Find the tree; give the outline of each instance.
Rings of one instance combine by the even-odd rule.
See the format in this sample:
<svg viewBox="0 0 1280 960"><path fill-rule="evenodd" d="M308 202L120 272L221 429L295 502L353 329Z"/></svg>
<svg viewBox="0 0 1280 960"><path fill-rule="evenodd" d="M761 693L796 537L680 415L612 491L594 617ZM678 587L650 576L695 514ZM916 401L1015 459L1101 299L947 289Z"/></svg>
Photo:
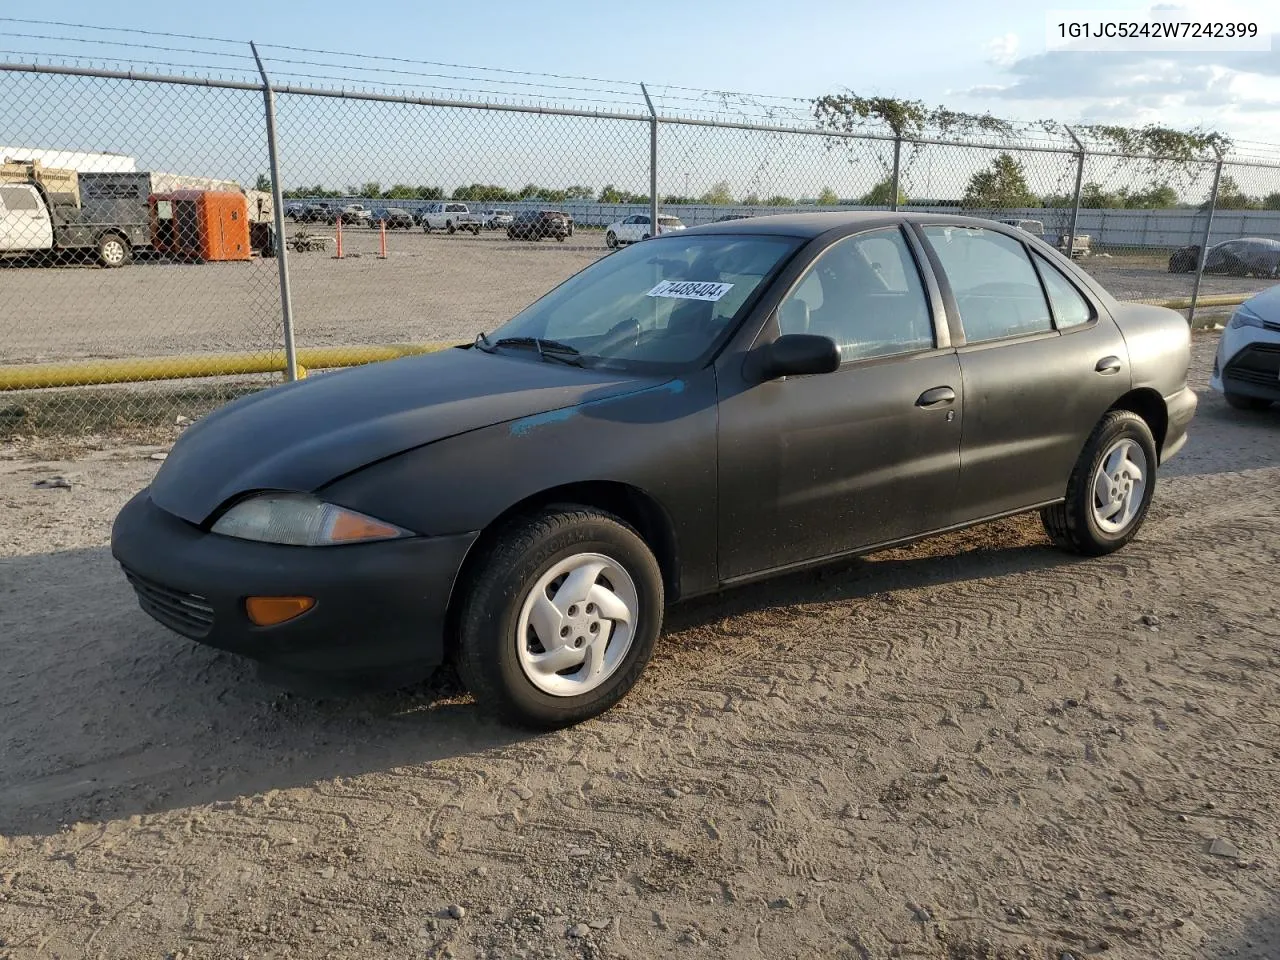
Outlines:
<svg viewBox="0 0 1280 960"><path fill-rule="evenodd" d="M744 206L759 206L761 203L758 193L752 192L743 197L741 203Z"/></svg>
<svg viewBox="0 0 1280 960"><path fill-rule="evenodd" d="M772 195L764 201L764 206L794 206L795 202L794 198L789 197L782 195Z"/></svg>
<svg viewBox="0 0 1280 960"><path fill-rule="evenodd" d="M700 197L702 203L713 205L729 205L733 203L733 198L727 181L721 180L713 184L710 190L709 190Z"/></svg>
<svg viewBox="0 0 1280 960"><path fill-rule="evenodd" d="M1115 208L1124 206L1123 198L1117 194L1104 190L1099 183L1091 181L1084 184L1081 193L1081 207L1091 209Z"/></svg>
<svg viewBox="0 0 1280 960"><path fill-rule="evenodd" d="M260 173L257 177L254 189L258 191L270 192L271 188L271 182L269 177L264 173Z"/></svg>
<svg viewBox="0 0 1280 960"><path fill-rule="evenodd" d="M1257 209L1261 207L1260 201L1244 194L1233 177L1229 175L1223 175L1220 181L1216 205L1217 209Z"/></svg>
<svg viewBox="0 0 1280 960"><path fill-rule="evenodd" d="M1272 192L1264 197L1262 203L1263 209L1270 210L1280 210L1280 192Z"/></svg>
<svg viewBox="0 0 1280 960"><path fill-rule="evenodd" d="M888 207L892 205L893 187L892 178L889 177L875 184L870 191L858 200L859 205L872 206L881 206ZM904 206L909 202L905 193L899 188L898 195L898 206Z"/></svg>
<svg viewBox="0 0 1280 960"><path fill-rule="evenodd" d="M817 204L822 205L836 205L839 201L837 194L828 186L824 186L817 197Z"/></svg>
<svg viewBox="0 0 1280 960"><path fill-rule="evenodd" d="M1177 192L1173 187L1166 183L1151 186L1146 190L1133 192L1127 196L1127 206L1138 209L1164 209L1176 207L1179 199Z"/></svg>
<svg viewBox="0 0 1280 960"><path fill-rule="evenodd" d="M569 187L565 191L565 198L568 200L590 200L595 196L595 192L593 188L585 185L574 185Z"/></svg>
<svg viewBox="0 0 1280 960"><path fill-rule="evenodd" d="M972 176L962 199L962 206L969 209L980 208L990 209L1027 207L1036 205L1036 200L1029 190L1023 166L1010 153L1001 153L995 159L989 169L979 171Z"/></svg>
<svg viewBox="0 0 1280 960"><path fill-rule="evenodd" d="M382 196L381 185L377 182L371 181L365 183L358 194L361 198L368 199L376 199Z"/></svg>

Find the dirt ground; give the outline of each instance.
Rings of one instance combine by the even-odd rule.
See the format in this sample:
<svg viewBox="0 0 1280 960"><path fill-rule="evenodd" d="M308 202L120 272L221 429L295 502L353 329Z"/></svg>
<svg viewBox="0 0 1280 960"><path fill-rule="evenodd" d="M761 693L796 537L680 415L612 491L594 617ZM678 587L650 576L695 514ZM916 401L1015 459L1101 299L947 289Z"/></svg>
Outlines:
<svg viewBox="0 0 1280 960"><path fill-rule="evenodd" d="M363 227L344 230L344 260L333 259L333 249L290 256L296 343L301 347L431 341L464 341L495 328L546 291L606 252L600 230L580 230L566 242L509 242L503 233L425 235L419 230L389 232L387 259L378 259L378 233ZM276 261L260 260L199 265L147 262L112 271L89 267L42 268L0 263L0 364L110 357L139 357L223 351L278 351L282 336ZM1161 258L1097 256L1081 263L1120 299L1160 299L1191 295L1192 275L1169 275ZM1271 284L1264 280L1213 276L1203 279L1204 294L1252 293ZM332 233L329 227L291 225L290 230Z"/></svg>
<svg viewBox="0 0 1280 960"><path fill-rule="evenodd" d="M567 731L533 737L483 720L447 675L411 692L316 702L263 686L246 663L170 635L140 612L106 548L112 515L155 471L150 449L99 444L70 455L23 446L0 451L0 958L18 958L793 957L1038 958L1277 958L1280 950L1280 605L1271 582L1280 566L1280 410L1246 416L1204 389L1214 341L1196 338L1196 384L1203 402L1188 447L1164 469L1150 518L1137 542L1110 558L1080 561L1050 550L1035 518L1016 519L676 608L642 685L609 715ZM33 487L59 475L71 488Z"/></svg>

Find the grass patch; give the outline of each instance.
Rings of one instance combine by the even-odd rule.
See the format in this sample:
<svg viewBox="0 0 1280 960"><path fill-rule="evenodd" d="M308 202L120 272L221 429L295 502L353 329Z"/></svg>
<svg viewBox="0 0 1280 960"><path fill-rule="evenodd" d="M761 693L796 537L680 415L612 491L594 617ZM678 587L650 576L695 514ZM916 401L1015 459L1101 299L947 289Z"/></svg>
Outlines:
<svg viewBox="0 0 1280 960"><path fill-rule="evenodd" d="M232 400L270 385L264 382L192 386L171 389L130 387L102 389L80 388L0 394L0 441L35 438L98 436L106 434L136 440L150 440L175 425L178 417L196 419Z"/></svg>

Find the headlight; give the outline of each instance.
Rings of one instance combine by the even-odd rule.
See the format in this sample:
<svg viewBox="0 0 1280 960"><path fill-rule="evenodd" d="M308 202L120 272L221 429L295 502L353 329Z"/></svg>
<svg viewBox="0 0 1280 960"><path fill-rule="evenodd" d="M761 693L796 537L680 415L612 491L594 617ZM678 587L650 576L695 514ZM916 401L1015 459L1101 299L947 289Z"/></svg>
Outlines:
<svg viewBox="0 0 1280 960"><path fill-rule="evenodd" d="M1232 315L1229 325L1232 329L1250 326L1262 328L1263 324L1262 318L1240 306Z"/></svg>
<svg viewBox="0 0 1280 960"><path fill-rule="evenodd" d="M285 545L323 546L382 540L411 536L409 532L390 524L320 500L309 495L280 493L259 495L238 503L225 512L212 526L212 533L243 539Z"/></svg>

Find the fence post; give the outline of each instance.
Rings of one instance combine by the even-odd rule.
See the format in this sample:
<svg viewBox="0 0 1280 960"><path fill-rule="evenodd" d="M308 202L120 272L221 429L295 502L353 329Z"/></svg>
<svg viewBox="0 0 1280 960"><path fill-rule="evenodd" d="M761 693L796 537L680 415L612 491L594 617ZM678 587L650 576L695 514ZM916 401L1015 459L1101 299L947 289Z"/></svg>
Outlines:
<svg viewBox="0 0 1280 960"><path fill-rule="evenodd" d="M658 196L657 192L658 170L658 117L644 83L640 84L650 115L650 216L651 236L656 238L658 234Z"/></svg>
<svg viewBox="0 0 1280 960"><path fill-rule="evenodd" d="M298 371L294 335L283 199L276 135L274 95L267 73L254 43L250 40L250 46L262 80L269 159L270 180L273 204L273 215L275 234L275 254L277 262L281 302L283 342L285 357L285 373L287 381L295 381L298 377Z"/></svg>
<svg viewBox="0 0 1280 960"><path fill-rule="evenodd" d="M1206 220L1192 293L1188 316L1188 326L1193 325L1201 283L1207 258L1209 243L1224 162L1224 153L1215 147L1217 158L1213 183L1209 200Z"/></svg>
<svg viewBox="0 0 1280 960"><path fill-rule="evenodd" d="M1078 220L1081 204L1083 180L1086 152L1083 144L1069 126L1065 128L1077 147L1077 166L1073 205L1068 234L1068 244L1065 251L1068 259L1073 259L1074 246L1078 225Z"/></svg>
<svg viewBox="0 0 1280 960"><path fill-rule="evenodd" d="M902 139L900 132L895 130L893 164L891 186L890 210L895 212L899 211L900 179L900 158Z"/></svg>

